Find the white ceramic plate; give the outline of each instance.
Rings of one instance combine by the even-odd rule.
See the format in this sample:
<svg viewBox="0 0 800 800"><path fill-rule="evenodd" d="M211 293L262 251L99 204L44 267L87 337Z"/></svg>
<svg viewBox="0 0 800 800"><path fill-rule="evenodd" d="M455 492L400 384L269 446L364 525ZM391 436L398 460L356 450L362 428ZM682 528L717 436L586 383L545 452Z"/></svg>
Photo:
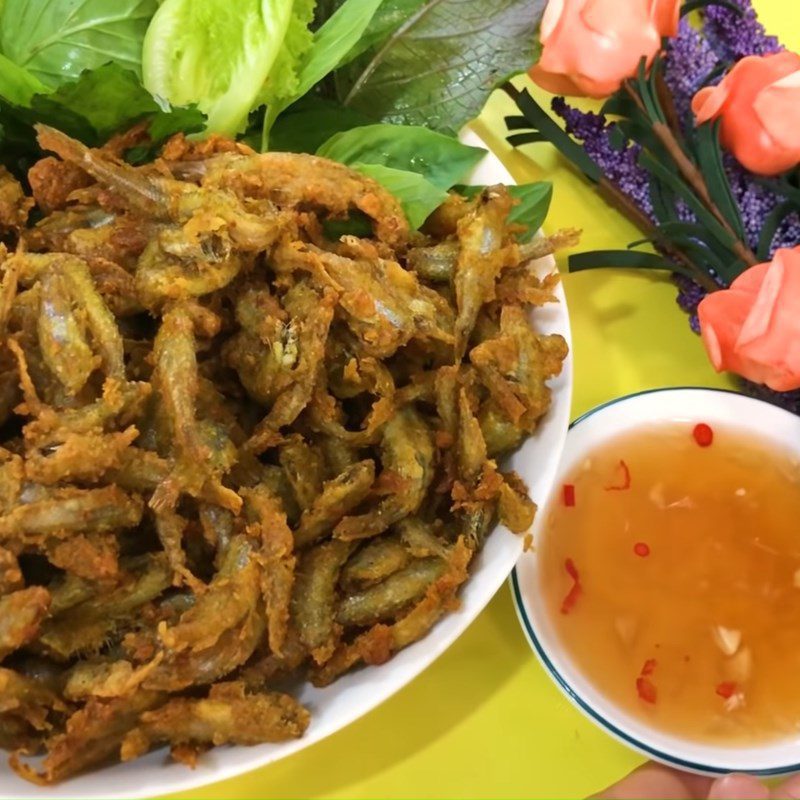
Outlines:
<svg viewBox="0 0 800 800"><path fill-rule="evenodd" d="M534 551L520 559L511 577L511 587L520 622L531 646L547 672L569 699L596 724L624 744L656 760L683 770L712 775L737 772L772 776L800 771L800 734L762 745L710 744L684 739L657 729L646 721L619 708L595 687L562 646L542 596L539 581L538 561ZM542 527L553 503L560 502L563 479L581 463L588 452L612 438L655 421L704 422L714 427L742 430L763 442L765 447L790 448L800 459L800 417L756 399L728 391L697 388L675 388L649 391L621 398L593 409L576 421L570 429L558 477L537 518ZM547 534L535 524L534 537L539 541Z"/></svg>
<svg viewBox="0 0 800 800"><path fill-rule="evenodd" d="M427 637L398 654L388 664L351 673L322 691L306 685L299 698L312 711L312 721L304 738L284 744L252 747L220 747L203 756L195 770L169 762L165 750L157 751L142 759L97 770L52 788L38 788L14 776L0 755L0 800L31 798L142 798L182 791L225 780L266 765L306 748L345 727L392 696L439 657L481 612L507 578L521 552L522 539L501 528L492 533L462 593L462 609L445 617ZM528 483L533 499L546 497L555 476L569 423L572 380L572 356L567 357L561 377L552 382L553 406L537 433L509 461ZM538 331L561 334L570 341L569 319L564 295L560 286L556 293L560 302L534 312ZM469 179L472 184L515 183L497 157L489 152ZM471 131L461 137L467 143L485 147L482 141ZM540 260L542 275L551 272L555 264L552 258Z"/></svg>

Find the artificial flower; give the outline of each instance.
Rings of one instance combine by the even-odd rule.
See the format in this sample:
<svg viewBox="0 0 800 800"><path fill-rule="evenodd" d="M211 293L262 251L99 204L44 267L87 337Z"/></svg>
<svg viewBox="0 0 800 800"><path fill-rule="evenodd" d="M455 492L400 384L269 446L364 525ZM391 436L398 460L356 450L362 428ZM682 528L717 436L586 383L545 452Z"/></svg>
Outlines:
<svg viewBox="0 0 800 800"><path fill-rule="evenodd" d="M786 51L763 56L749 56L737 62L717 86L702 88L691 101L697 124L721 118L721 140L724 147L729 150L744 167L759 175L777 175L800 163L800 55Z"/></svg>
<svg viewBox="0 0 800 800"><path fill-rule="evenodd" d="M777 250L772 261L753 266L740 275L727 289L708 294L699 304L698 313L702 337L711 362L718 371L730 371L756 383L763 384L776 391L784 392L800 388L800 247Z"/></svg>
<svg viewBox="0 0 800 800"><path fill-rule="evenodd" d="M649 63L660 49L662 36L674 36L678 29L680 0L628 0L621 10L619 0L549 0L542 19L540 37L543 49L539 62L530 71L531 77L538 85L556 94L588 96L598 98L606 97L618 89L624 80L635 75L641 58L646 57Z"/></svg>

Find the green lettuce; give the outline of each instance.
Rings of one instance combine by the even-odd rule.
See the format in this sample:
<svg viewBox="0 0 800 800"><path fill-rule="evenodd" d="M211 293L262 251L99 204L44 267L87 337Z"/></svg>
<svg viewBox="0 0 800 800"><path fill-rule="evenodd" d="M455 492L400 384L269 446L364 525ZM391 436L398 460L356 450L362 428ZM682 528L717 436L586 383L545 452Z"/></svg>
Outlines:
<svg viewBox="0 0 800 800"><path fill-rule="evenodd" d="M57 128L91 146L101 145L112 135L144 119L149 119L150 147L134 155L141 159L151 155L161 142L177 131L188 133L203 130L205 117L196 107L174 108L153 98L142 86L134 73L115 64L108 64L94 70L84 71L77 80L66 81L54 92L34 94L24 103L13 103L3 91L0 101L0 150L2 162L18 175L23 174L30 162L41 156L33 127L34 123L44 123Z"/></svg>
<svg viewBox="0 0 800 800"><path fill-rule="evenodd" d="M149 23L158 6L158 0L33 0L13 0L4 4L0 16L0 50L11 61L51 88L57 88L64 80L75 79L84 71L112 62L140 74L143 40Z"/></svg>
<svg viewBox="0 0 800 800"><path fill-rule="evenodd" d="M257 102L266 81L281 52L292 17L293 0L202 0L165 0L155 14L145 35L142 63L144 85L153 95L164 98L174 105L196 104L208 117L208 130L231 136L245 129L249 112Z"/></svg>

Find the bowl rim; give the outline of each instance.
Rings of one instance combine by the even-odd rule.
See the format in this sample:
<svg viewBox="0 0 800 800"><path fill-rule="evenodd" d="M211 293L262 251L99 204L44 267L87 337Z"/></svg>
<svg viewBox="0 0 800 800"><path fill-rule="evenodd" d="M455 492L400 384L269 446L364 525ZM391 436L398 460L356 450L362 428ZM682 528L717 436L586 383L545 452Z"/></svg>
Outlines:
<svg viewBox="0 0 800 800"><path fill-rule="evenodd" d="M548 676L575 707L601 729L626 746L661 763L694 773L717 776L730 774L733 770L684 758L649 744L620 727L611 719L597 710L594 705L575 689L550 658L548 650L537 635L523 598L516 564L508 580L517 617L528 642ZM647 389L620 396L601 403L576 417L569 425L568 432L581 423L610 407L645 396L663 393L698 391L726 395L735 395L757 404L763 404L798 419L788 411L758 398L747 395L733 389L692 385L682 385ZM800 772L800 761L786 765L747 769L747 774L768 778ZM769 750L770 742L763 745L754 745L755 749ZM558 485L556 480L551 491Z"/></svg>

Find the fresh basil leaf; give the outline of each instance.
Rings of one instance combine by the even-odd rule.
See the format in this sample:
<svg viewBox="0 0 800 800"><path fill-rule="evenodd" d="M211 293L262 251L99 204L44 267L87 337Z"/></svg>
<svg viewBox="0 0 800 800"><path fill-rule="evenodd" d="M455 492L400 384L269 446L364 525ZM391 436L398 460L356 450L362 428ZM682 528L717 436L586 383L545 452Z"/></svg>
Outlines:
<svg viewBox="0 0 800 800"><path fill-rule="evenodd" d="M465 178L486 154L486 150L461 144L457 139L420 127L377 124L352 129L335 135L317 150L317 154L345 164L363 163L384 165L393 169L415 172L440 189L446 190Z"/></svg>
<svg viewBox="0 0 800 800"><path fill-rule="evenodd" d="M537 32L545 0L429 0L425 0L408 19L385 40L336 73L338 97L344 104L389 122L424 125L438 131L455 132L479 113L492 89L505 77L527 69L535 61Z"/></svg>
<svg viewBox="0 0 800 800"><path fill-rule="evenodd" d="M383 0L346 0L332 16L315 32L313 44L307 54L299 73L299 84L296 97L304 96L310 89L338 66L360 39Z"/></svg>
<svg viewBox="0 0 800 800"><path fill-rule="evenodd" d="M448 198L447 192L433 184L417 173L394 168L379 164L353 163L353 168L381 184L397 198L401 205L412 229L417 229L424 223L428 216Z"/></svg>
<svg viewBox="0 0 800 800"><path fill-rule="evenodd" d="M140 74L142 43L150 20L158 7L156 0L25 0L4 3L0 19L0 49L9 59L25 69L51 88L56 88L64 79L77 78L85 69L92 69L109 62L120 64Z"/></svg>
<svg viewBox="0 0 800 800"><path fill-rule="evenodd" d="M543 225L550 207L553 188L550 182L536 182L527 184L513 185L506 187L513 199L517 201L509 214L508 223L525 226L525 231L518 235L518 240L522 242L530 241ZM476 186L459 186L456 191L468 198L474 198L484 187Z"/></svg>
<svg viewBox="0 0 800 800"><path fill-rule="evenodd" d="M346 0L339 8L324 22L314 34L312 46L307 51L298 69L297 85L293 95L273 99L264 116L261 149L267 150L271 130L279 115L296 100L304 96L318 83L338 66L358 41L383 0Z"/></svg>
<svg viewBox="0 0 800 800"><path fill-rule="evenodd" d="M208 117L208 130L230 135L242 130L273 66L280 53L291 19L293 0L207 0L165 0L154 16L144 39L142 66L145 86L153 95L165 98L175 105L196 104Z"/></svg>
<svg viewBox="0 0 800 800"><path fill-rule="evenodd" d="M337 241L343 236L355 236L361 238L368 238L373 236L373 229L371 220L361 212L353 212L347 218L341 219L323 219L322 224L323 232L326 238L332 241Z"/></svg>
<svg viewBox="0 0 800 800"><path fill-rule="evenodd" d="M371 120L355 110L342 107L337 103L309 94L287 109L276 121L270 134L270 144L273 150L281 151L313 153L334 134L369 123Z"/></svg>
<svg viewBox="0 0 800 800"><path fill-rule="evenodd" d="M48 88L29 72L0 54L0 97L12 103L20 105L27 105L34 94L47 92Z"/></svg>
<svg viewBox="0 0 800 800"><path fill-rule="evenodd" d="M366 51L380 44L412 17L417 10L424 5L425 0L384 0L376 12L368 26L356 44L349 52L342 63L348 63Z"/></svg>

